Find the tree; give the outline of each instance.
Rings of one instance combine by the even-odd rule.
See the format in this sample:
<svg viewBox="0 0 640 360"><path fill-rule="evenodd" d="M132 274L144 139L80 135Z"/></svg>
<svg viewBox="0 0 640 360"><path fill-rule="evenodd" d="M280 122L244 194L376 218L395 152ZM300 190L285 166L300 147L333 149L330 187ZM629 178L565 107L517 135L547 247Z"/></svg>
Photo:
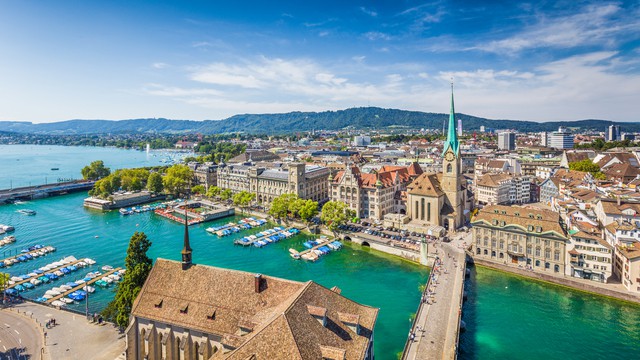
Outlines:
<svg viewBox="0 0 640 360"><path fill-rule="evenodd" d="M294 217L294 218L299 216L299 212L302 207L304 206L305 200L298 198L298 196L294 194L287 194L291 196L285 197L288 202L288 209L290 216Z"/></svg>
<svg viewBox="0 0 640 360"><path fill-rule="evenodd" d="M204 186L199 184L200 185L196 185L191 188L191 192L195 194L205 194L206 190Z"/></svg>
<svg viewBox="0 0 640 360"><path fill-rule="evenodd" d="M161 193L163 190L163 182L161 174L157 172L152 172L154 173L150 173L147 182L147 189L152 192L155 193Z"/></svg>
<svg viewBox="0 0 640 360"><path fill-rule="evenodd" d="M299 211L299 215L302 220L306 222L307 222L312 218L318 214L318 202L309 199L305 201L304 202L304 203L300 209Z"/></svg>
<svg viewBox="0 0 640 360"><path fill-rule="evenodd" d="M268 213L272 216L277 219L286 219L289 212L297 211L297 207L294 203L298 198L296 194L286 193L288 194L283 194L273 199L271 206Z"/></svg>
<svg viewBox="0 0 640 360"><path fill-rule="evenodd" d="M255 194L244 191L240 191L242 192L237 193L232 197L234 205L239 206L244 212L244 210L249 204L249 203L255 199Z"/></svg>
<svg viewBox="0 0 640 360"><path fill-rule="evenodd" d="M600 171L600 167L589 159L585 159L585 160L569 163L569 169L575 171L589 172L597 179L606 179L606 176Z"/></svg>
<svg viewBox="0 0 640 360"><path fill-rule="evenodd" d="M91 164L82 168L81 173L84 179L89 180L97 180L105 177L110 175L110 169L104 166L104 162L101 160L92 161Z"/></svg>
<svg viewBox="0 0 640 360"><path fill-rule="evenodd" d="M125 260L126 271L122 280L117 286L117 291L114 299L107 306L102 313L105 318L116 323L120 328L125 328L128 324L133 302L138 295L152 268L152 260L147 256L147 252L152 244L148 239L145 233L141 232L135 232L131 238Z"/></svg>
<svg viewBox="0 0 640 360"><path fill-rule="evenodd" d="M211 186L207 191L206 196L212 198L217 196L220 195L221 191L221 188L216 186Z"/></svg>
<svg viewBox="0 0 640 360"><path fill-rule="evenodd" d="M225 201L231 198L232 194L232 193L230 189L225 189L220 192L220 198Z"/></svg>
<svg viewBox="0 0 640 360"><path fill-rule="evenodd" d="M353 211L348 208L346 204L341 202L335 201L327 201L322 208L321 216L321 220L325 223L332 232L335 232L340 225L344 225L353 214Z"/></svg>
<svg viewBox="0 0 640 360"><path fill-rule="evenodd" d="M174 195L185 194L189 188L193 175L193 171L186 165L177 164L172 166L167 169L166 174L163 179L163 183L165 190L169 193Z"/></svg>

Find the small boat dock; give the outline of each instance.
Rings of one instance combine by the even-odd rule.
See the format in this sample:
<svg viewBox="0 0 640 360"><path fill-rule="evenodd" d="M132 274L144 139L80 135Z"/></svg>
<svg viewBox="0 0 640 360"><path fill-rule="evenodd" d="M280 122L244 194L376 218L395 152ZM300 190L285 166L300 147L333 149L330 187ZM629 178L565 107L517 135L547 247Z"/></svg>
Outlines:
<svg viewBox="0 0 640 360"><path fill-rule="evenodd" d="M206 200L197 200L179 201L166 202L166 209L157 209L153 212L160 216L164 217L182 224L192 225L234 215L235 211L234 208L228 207L223 207ZM186 210L186 217L185 214L185 208Z"/></svg>
<svg viewBox="0 0 640 360"><path fill-rule="evenodd" d="M290 255L295 259L300 259L300 258L311 261L315 261L324 255L332 251L339 250L343 245L338 240L330 242L326 236L322 236L317 240L310 240L304 243L304 246L308 248L300 252L294 249L289 249Z"/></svg>
<svg viewBox="0 0 640 360"><path fill-rule="evenodd" d="M46 300L46 303L50 304L55 301L72 293L82 289L86 286L90 285L100 280L104 277L106 277L116 272L119 272L122 268L118 267L106 273L96 277L69 290L56 296Z"/></svg>
<svg viewBox="0 0 640 360"><path fill-rule="evenodd" d="M299 233L301 231L294 227L289 228L285 229L281 227L274 227L274 228L263 231L257 234L251 235L234 241L234 244L244 246L249 246L262 247L274 242L290 237Z"/></svg>
<svg viewBox="0 0 640 360"><path fill-rule="evenodd" d="M220 237L226 236L235 233L245 230L264 225L268 221L261 219L250 218L241 219L237 224L232 222L228 223L228 224L216 227L211 227L206 229L207 232L218 235Z"/></svg>
<svg viewBox="0 0 640 360"><path fill-rule="evenodd" d="M47 246L35 245L27 249L23 250L22 253L0 260L0 268L10 266L16 263L27 261L47 254L56 251L56 248L52 246Z"/></svg>
<svg viewBox="0 0 640 360"><path fill-rule="evenodd" d="M84 259L79 259L81 260L75 260L58 267L52 269L43 273L44 274L37 274L37 275L26 278L20 281L17 281L13 284L9 284L6 289L10 289L19 285L29 282L33 279L37 279L42 276L50 273L54 273L56 271L69 266L72 266L84 261Z"/></svg>

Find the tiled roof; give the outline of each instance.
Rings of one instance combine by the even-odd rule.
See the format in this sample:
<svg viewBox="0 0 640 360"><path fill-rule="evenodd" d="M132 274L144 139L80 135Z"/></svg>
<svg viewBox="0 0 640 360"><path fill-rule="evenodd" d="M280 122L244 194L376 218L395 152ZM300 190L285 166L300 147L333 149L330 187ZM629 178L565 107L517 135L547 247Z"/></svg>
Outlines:
<svg viewBox="0 0 640 360"><path fill-rule="evenodd" d="M607 178L617 178L615 179L635 177L640 174L640 169L637 168L628 163L618 163L612 165L608 167L603 171Z"/></svg>
<svg viewBox="0 0 640 360"><path fill-rule="evenodd" d="M626 209L633 209L636 213L640 213L640 203L631 203L621 202L621 205L618 205L617 202L611 201L601 201L601 205L605 214L622 215L622 211Z"/></svg>
<svg viewBox="0 0 640 360"><path fill-rule="evenodd" d="M512 178L512 175L506 173L502 173L494 174L487 173L478 178L477 185L478 186L493 187L497 187L501 183Z"/></svg>
<svg viewBox="0 0 640 360"><path fill-rule="evenodd" d="M472 220L472 223L484 222L495 227L518 226L526 232L534 233L538 233L537 228L541 228L540 233L554 232L561 236L566 236L566 232L561 224L560 215L554 211L546 210L525 208L512 206L496 205L491 205L480 210ZM533 230L529 230L529 226L533 226ZM498 222L496 226L494 220Z"/></svg>
<svg viewBox="0 0 640 360"><path fill-rule="evenodd" d="M440 196L444 194L443 190L442 190L440 181L437 174L433 173L423 173L410 184L407 188L407 193L413 195L436 196Z"/></svg>
<svg viewBox="0 0 640 360"><path fill-rule="evenodd" d="M631 245L627 246L620 246L622 245L617 246L618 251L625 257L630 260L633 260L640 259L640 242L633 242Z"/></svg>
<svg viewBox="0 0 640 360"><path fill-rule="evenodd" d="M151 320L221 336L224 343L237 349L227 353L219 351L211 359L247 359L253 356L258 359L321 359L321 345L345 350L346 359L360 359L364 356L378 313L377 309L361 305L311 281L303 283L262 275L259 287L260 291L256 292L256 274L194 264L188 270L182 270L180 262L158 259L132 308L132 315ZM358 317L362 332L357 335L341 321L338 313L352 314ZM310 314L309 307L326 309L327 325L323 326ZM245 335L238 337L238 331L241 326L252 331Z"/></svg>

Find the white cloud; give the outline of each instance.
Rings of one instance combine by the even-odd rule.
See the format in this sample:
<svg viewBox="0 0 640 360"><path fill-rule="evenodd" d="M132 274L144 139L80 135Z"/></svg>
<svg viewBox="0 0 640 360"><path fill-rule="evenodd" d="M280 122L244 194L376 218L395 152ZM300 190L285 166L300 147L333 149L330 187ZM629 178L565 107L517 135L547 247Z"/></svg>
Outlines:
<svg viewBox="0 0 640 360"><path fill-rule="evenodd" d="M556 48L569 48L590 45L607 45L612 46L618 42L617 36L640 31L640 24L634 16L629 17L622 13L622 8L617 4L598 4L583 7L580 12L567 16L551 18L544 15L539 15L535 24L526 27L517 34L500 40L496 40L476 45L470 48L502 54L507 53L514 54L527 49L551 47Z"/></svg>
<svg viewBox="0 0 640 360"><path fill-rule="evenodd" d="M379 14L375 11L364 7L360 7L360 10L367 15L371 16L372 17L377 17L378 15Z"/></svg>
<svg viewBox="0 0 640 360"><path fill-rule="evenodd" d="M392 38L389 35L381 32L375 31L371 31L364 34L364 36L368 39L372 41L381 40L389 40Z"/></svg>
<svg viewBox="0 0 640 360"><path fill-rule="evenodd" d="M156 69L163 69L168 67L169 65L165 63L161 62L155 62L157 63L153 63L151 66Z"/></svg>

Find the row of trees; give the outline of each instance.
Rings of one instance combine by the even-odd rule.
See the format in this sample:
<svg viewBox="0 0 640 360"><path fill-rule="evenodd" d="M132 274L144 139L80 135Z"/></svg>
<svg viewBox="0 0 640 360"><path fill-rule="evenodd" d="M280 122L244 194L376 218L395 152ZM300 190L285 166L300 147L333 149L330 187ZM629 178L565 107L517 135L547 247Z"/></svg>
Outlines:
<svg viewBox="0 0 640 360"><path fill-rule="evenodd" d="M188 157L184 159L185 162L196 161L201 163L206 162L213 162L215 163L226 162L230 159L245 152L246 150L246 145L241 143L236 144L229 142L212 141L202 140L194 150L202 155L195 157Z"/></svg>
<svg viewBox="0 0 640 360"><path fill-rule="evenodd" d="M576 144L574 148L583 149L593 149L599 151L605 151L614 148L621 148L632 147L640 145L640 142L636 143L629 140L612 141L608 141L608 142L601 138L597 138L590 143L580 144Z"/></svg>
<svg viewBox="0 0 640 360"><path fill-rule="evenodd" d="M290 218L298 218L305 222L307 222L318 214L318 202L309 199L307 200L301 199L295 194L283 194L273 199L271 206L268 212L270 215L277 219L286 220Z"/></svg>
<svg viewBox="0 0 640 360"><path fill-rule="evenodd" d="M186 194L190 188L191 182L193 178L193 171L186 165L177 164L167 168L163 174L157 171L152 172L148 169L143 168L133 169L120 169L104 177L100 178L89 192L89 195L106 199L110 197L113 193L120 190L129 191L138 191L146 189L154 193L159 193L164 192L175 195ZM86 174L92 174L95 170L88 170Z"/></svg>

